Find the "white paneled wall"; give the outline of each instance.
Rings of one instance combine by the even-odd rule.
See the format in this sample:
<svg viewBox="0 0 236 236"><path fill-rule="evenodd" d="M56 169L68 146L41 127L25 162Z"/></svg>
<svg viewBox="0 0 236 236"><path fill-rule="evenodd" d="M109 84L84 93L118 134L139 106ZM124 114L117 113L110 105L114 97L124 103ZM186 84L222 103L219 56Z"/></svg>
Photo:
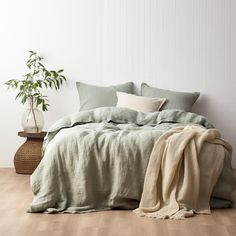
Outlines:
<svg viewBox="0 0 236 236"><path fill-rule="evenodd" d="M194 107L194 111L207 116L222 133L223 137L231 141L236 153L236 16L236 0L41 0L9 0L0 2L0 50L1 54L0 73L0 105L1 109L0 136L0 166L12 166L14 153L23 140L16 135L20 128L20 118L23 107L18 101L14 101L15 93L11 91L7 92L3 83L8 79L17 78L27 71L24 63L27 58L27 51L33 49L41 53L45 58L45 64L52 68L64 68L69 81L68 85L58 92L46 91L49 97L51 106L49 112L45 112L46 128L63 115L78 111L79 102L75 86L76 80L99 85L108 85L122 83L128 81L134 81L138 92L140 83L144 81L153 86L182 91L201 91L201 97ZM236 154L232 164L236 167Z"/></svg>

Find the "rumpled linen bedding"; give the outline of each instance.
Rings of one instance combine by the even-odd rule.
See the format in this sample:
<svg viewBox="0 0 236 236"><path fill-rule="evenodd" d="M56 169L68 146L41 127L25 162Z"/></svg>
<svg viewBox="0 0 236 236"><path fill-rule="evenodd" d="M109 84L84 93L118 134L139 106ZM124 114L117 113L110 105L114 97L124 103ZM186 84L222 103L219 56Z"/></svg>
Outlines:
<svg viewBox="0 0 236 236"><path fill-rule="evenodd" d="M34 196L28 212L40 212L55 213L62 212L75 213L104 210L113 209L134 209L138 207L142 195L145 176L151 152L155 143L159 138L163 134L174 127L194 125L208 129L213 127L209 121L204 117L196 114L179 110L165 110L160 112L150 113L143 113L134 111L126 108L106 107L92 110L79 112L65 117L57 121L49 130L44 142L44 155L39 165L31 177L31 186ZM226 207L231 206L231 194L236 185L233 173L231 167L231 157L229 152L225 149L225 156L222 172L213 190L210 204L213 207Z"/></svg>

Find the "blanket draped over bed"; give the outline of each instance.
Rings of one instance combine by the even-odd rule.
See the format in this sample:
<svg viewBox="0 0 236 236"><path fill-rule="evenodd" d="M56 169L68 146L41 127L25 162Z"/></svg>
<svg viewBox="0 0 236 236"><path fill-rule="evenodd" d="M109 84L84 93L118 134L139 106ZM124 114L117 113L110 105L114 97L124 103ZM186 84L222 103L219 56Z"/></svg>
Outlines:
<svg viewBox="0 0 236 236"><path fill-rule="evenodd" d="M150 158L146 173L142 196L139 208L135 210L138 215L159 218L168 218L181 219L188 216L192 216L194 212L199 213L210 213L210 205L209 207L210 198L213 188L222 170L224 161L224 147L231 153L231 146L220 138L220 133L215 129L205 129L201 127L193 126L186 126L184 127L177 127L172 129L161 136L154 146Z"/></svg>
<svg viewBox="0 0 236 236"><path fill-rule="evenodd" d="M34 196L28 212L46 212L50 213L65 212L75 213L111 209L134 209L138 207L143 190L145 176L151 153L156 142L163 134L175 127L194 125L200 127L204 130L214 128L205 117L196 114L179 110L165 110L160 112L150 113L143 113L124 108L106 107L92 110L80 112L67 116L57 121L48 131L47 137L44 142L44 155L39 165L31 177L31 186ZM224 149L224 163L223 168L211 195L211 206L222 207L226 207L231 205L231 193L235 187L235 181L231 167L231 157L227 149ZM201 161L203 167L207 168L207 174L212 171L211 165L207 164L211 158L202 158ZM189 173L191 178L183 180L193 183L197 180L193 173ZM146 201L142 200L140 207L145 206ZM184 173L181 172L180 175L187 174L188 169L184 169ZM184 194L184 189L179 189L180 192ZM148 204L147 207L152 207L153 205ZM151 202L156 204L156 201Z"/></svg>

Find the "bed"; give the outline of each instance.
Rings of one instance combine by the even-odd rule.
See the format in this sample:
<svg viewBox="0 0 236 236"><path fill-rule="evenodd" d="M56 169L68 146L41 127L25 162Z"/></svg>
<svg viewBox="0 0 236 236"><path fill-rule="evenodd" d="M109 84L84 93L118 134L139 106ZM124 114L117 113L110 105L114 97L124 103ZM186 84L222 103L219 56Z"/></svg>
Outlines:
<svg viewBox="0 0 236 236"><path fill-rule="evenodd" d="M43 149L44 155L42 160L37 168L31 177L31 186L34 196L33 200L29 208L28 212L34 213L38 212L57 213L78 213L114 209L136 209L139 205L142 194L146 171L151 153L156 142L161 136L170 130L177 127L183 127L191 125L207 129L212 129L213 125L203 116L194 113L176 109L171 109L149 113L138 112L127 108L117 107L102 107L72 114L64 117L51 126L45 139ZM219 208L232 206L231 194L236 187L236 183L231 166L231 156L229 151L225 150L223 168L211 194L210 206Z"/></svg>

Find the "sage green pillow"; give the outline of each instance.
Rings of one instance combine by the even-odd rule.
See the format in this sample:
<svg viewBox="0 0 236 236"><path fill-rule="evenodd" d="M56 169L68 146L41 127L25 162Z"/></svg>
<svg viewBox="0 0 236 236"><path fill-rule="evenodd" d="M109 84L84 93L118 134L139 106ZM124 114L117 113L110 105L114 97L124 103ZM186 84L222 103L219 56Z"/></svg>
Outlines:
<svg viewBox="0 0 236 236"><path fill-rule="evenodd" d="M111 86L107 87L96 86L84 83L78 82L76 82L77 89L79 94L80 102L80 111L92 109L100 107L111 106L116 106L117 102L117 98L116 93L117 91L122 92L129 93L133 93L134 87L134 86L133 82L128 82L124 84Z"/></svg>
<svg viewBox="0 0 236 236"><path fill-rule="evenodd" d="M180 92L174 91L151 87L146 84L147 83L142 83L141 88L141 95L147 97L152 97L165 98L167 99L165 103L161 108L161 110L172 109L180 109L186 111L191 111L193 105L196 101L200 95L200 93L198 92L188 93L190 92Z"/></svg>

